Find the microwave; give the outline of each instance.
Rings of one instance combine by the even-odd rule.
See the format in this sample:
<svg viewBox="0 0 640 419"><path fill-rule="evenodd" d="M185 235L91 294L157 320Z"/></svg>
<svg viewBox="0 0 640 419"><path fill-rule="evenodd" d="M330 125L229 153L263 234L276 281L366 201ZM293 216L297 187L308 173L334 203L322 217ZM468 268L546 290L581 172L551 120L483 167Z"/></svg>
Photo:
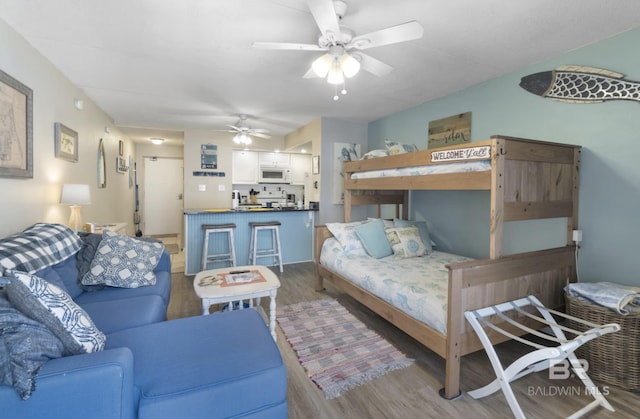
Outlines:
<svg viewBox="0 0 640 419"><path fill-rule="evenodd" d="M291 182L291 171L289 168L267 167L259 167L259 183L285 183L287 184Z"/></svg>

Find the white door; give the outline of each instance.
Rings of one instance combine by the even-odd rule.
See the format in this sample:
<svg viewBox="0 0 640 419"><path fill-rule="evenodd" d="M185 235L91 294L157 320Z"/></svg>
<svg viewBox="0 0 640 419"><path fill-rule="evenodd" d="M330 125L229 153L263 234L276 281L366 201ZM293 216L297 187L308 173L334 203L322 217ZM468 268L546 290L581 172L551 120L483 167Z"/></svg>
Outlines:
<svg viewBox="0 0 640 419"><path fill-rule="evenodd" d="M142 218L143 226L142 230L145 235L158 235L181 234L181 229L183 214L183 160L176 158L144 157L144 202Z"/></svg>

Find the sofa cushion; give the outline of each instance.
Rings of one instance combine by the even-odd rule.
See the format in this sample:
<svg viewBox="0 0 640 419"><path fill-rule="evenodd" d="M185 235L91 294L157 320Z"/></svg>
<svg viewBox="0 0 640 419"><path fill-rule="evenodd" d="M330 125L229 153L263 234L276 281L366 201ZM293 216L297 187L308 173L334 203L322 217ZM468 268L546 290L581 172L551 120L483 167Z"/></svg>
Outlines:
<svg viewBox="0 0 640 419"><path fill-rule="evenodd" d="M12 277L6 287L8 297L10 302L25 315L47 326L63 344L65 349L64 355L95 352L104 349L105 335L97 328L84 310L74 302L68 294L58 287L36 276L17 271L8 271Z"/></svg>
<svg viewBox="0 0 640 419"><path fill-rule="evenodd" d="M142 241L129 237L119 235L109 230L105 230L100 244L92 262L90 270L82 277L82 284L87 285L105 284L111 286L129 288L155 284L156 279L154 271L159 262L165 247L162 243Z"/></svg>
<svg viewBox="0 0 640 419"><path fill-rule="evenodd" d="M73 231L64 225L37 223L17 234L0 239L0 274L5 269L12 269L32 273L65 260L79 251L82 245L81 241Z"/></svg>
<svg viewBox="0 0 640 419"><path fill-rule="evenodd" d="M252 309L248 309L169 321L110 334L106 348L128 347L134 355L134 383L140 390L138 418L177 417L201 418L208 417L234 417L269 409L286 412L286 371L277 346L259 313Z"/></svg>
<svg viewBox="0 0 640 419"><path fill-rule="evenodd" d="M148 295L136 297L109 300L87 303L82 303L81 306L91 318L96 326L104 333L108 335L113 332L141 326L154 323L165 321L167 305L161 297L157 295ZM105 291L98 291L101 293Z"/></svg>
<svg viewBox="0 0 640 419"><path fill-rule="evenodd" d="M159 296L165 301L165 305L168 305L170 296L171 286L171 277L169 272L161 271L156 271L156 282L154 285L135 288L125 288L105 286L97 292L85 292L78 296L75 301L82 306L89 303L139 297L150 295L155 295Z"/></svg>
<svg viewBox="0 0 640 419"><path fill-rule="evenodd" d="M7 299L5 293L0 290L0 377L2 384L13 386L20 398L24 400L30 397L35 388L35 377L41 366L50 359L62 357L63 347L62 342L44 325L27 317L13 306Z"/></svg>

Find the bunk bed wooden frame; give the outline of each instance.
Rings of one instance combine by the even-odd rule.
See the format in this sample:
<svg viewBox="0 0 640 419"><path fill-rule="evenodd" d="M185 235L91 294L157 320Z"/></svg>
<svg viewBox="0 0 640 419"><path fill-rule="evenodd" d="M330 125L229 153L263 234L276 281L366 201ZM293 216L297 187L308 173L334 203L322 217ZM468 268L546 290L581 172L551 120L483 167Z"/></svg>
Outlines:
<svg viewBox="0 0 640 419"><path fill-rule="evenodd" d="M493 135L490 140L372 159L344 163L344 222L350 222L352 205L377 205L379 216L381 205L395 204L396 216L408 217L408 190L487 190L491 193L489 258L462 262L448 265L449 275L446 335L441 333L408 315L369 292L320 264L320 254L324 240L332 236L325 226L316 226L315 255L318 291L324 289L323 280L327 280L445 359L446 364L443 397L451 399L460 396L460 357L484 348L471 327L465 320L464 312L534 295L548 308L561 308L564 304L563 289L567 283L576 281L575 252L571 234L578 224L578 202L580 146ZM558 217L567 217L566 246L506 256L502 254L504 222ZM359 179L352 179L352 174L364 171L485 159L491 161L491 171ZM487 333L495 344L507 340L503 334ZM519 320L532 327L540 326Z"/></svg>

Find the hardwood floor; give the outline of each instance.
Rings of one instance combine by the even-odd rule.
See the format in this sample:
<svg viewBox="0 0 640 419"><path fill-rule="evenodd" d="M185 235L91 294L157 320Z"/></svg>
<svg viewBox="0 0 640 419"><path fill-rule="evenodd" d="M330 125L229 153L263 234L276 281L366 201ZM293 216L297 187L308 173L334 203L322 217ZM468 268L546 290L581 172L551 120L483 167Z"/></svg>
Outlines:
<svg viewBox="0 0 640 419"><path fill-rule="evenodd" d="M442 399L438 394L444 378L444 360L348 296L327 285L327 291L314 292L314 264L308 263L285 265L284 274L274 270L281 282L277 300L278 306L324 298L335 298L364 323L416 361L414 365L388 374L356 388L335 399L327 400L324 395L306 375L278 326L278 344L288 371L288 388L289 418L403 418L470 418L477 417L508 418L513 416L501 391L477 401L465 394L453 402ZM528 418L548 419L567 416L593 400L575 378L560 381L548 379L548 372L544 371L526 377L511 384L517 399ZM192 285L193 278L175 272L172 276L173 286L168 313L169 319L199 315L201 311L201 302L194 293ZM601 383L596 383L600 389L609 391L607 398L616 410L615 414L600 408L589 414L590 418L640 418L640 395ZM495 377L490 363L483 350L462 358L462 390L469 391L486 384ZM503 363L510 363L527 351L522 349L520 344L509 342L497 346ZM262 299L263 308L268 308L268 299Z"/></svg>

